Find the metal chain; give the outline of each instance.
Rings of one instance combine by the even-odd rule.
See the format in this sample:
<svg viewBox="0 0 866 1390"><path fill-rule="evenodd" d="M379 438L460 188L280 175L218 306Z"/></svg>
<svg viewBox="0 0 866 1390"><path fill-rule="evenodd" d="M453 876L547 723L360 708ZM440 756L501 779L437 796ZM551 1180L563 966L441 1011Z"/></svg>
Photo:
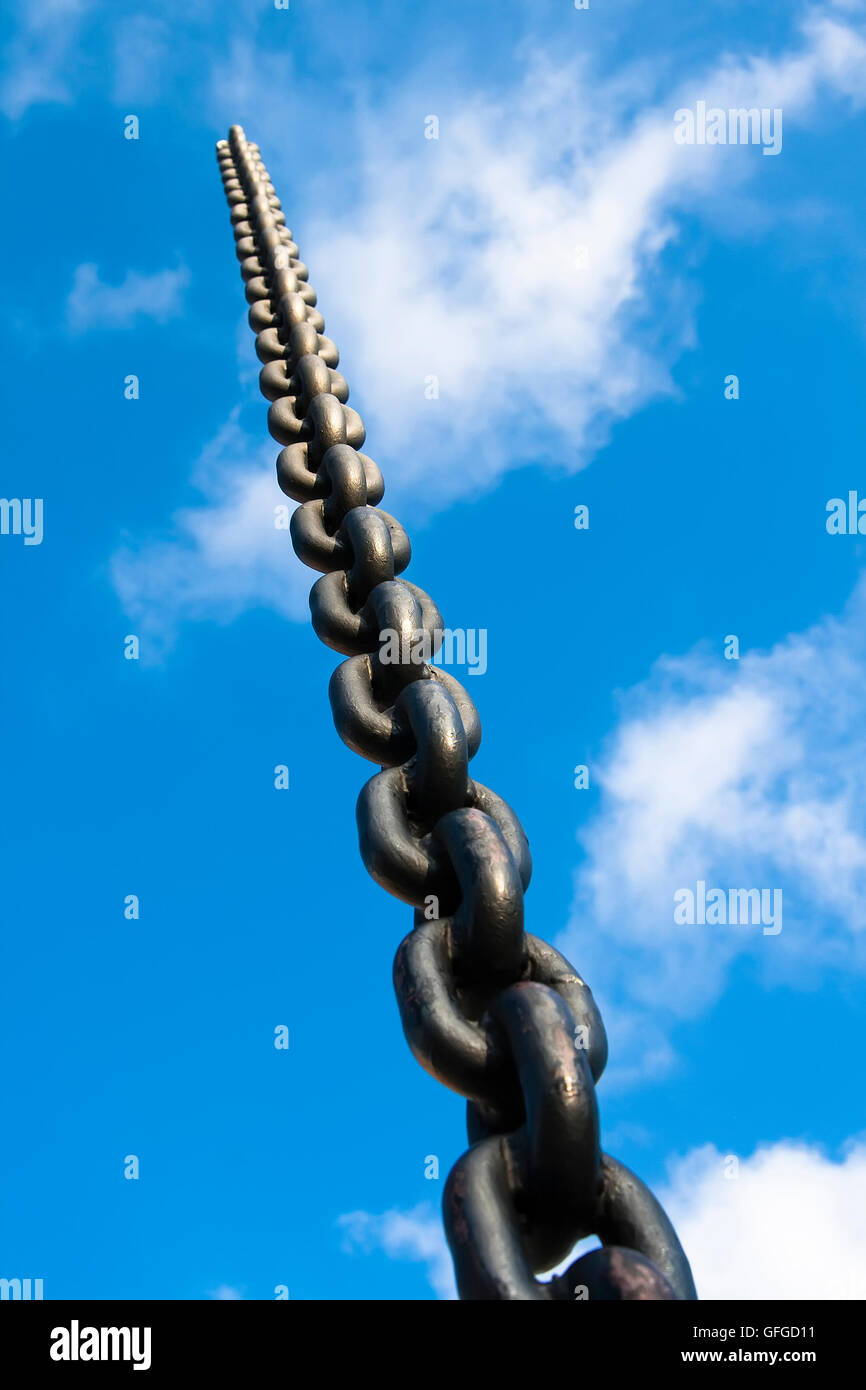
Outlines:
<svg viewBox="0 0 866 1390"><path fill-rule="evenodd" d="M293 546L301 560L323 574L309 594L314 629L323 641L348 657L333 673L329 692L336 728L347 745L382 768L362 789L356 809L361 851L367 869L385 889L416 907L415 926L396 952L394 980L404 1031L416 1059L436 1078L466 1098L469 1147L448 1176L443 1199L444 1220L461 1299L695 1299L689 1265L666 1214L637 1176L600 1150L596 1086L607 1059L606 1033L590 990L564 956L523 929L523 895L532 871L528 842L514 811L492 791L469 777L468 765L482 737L477 710L463 686L429 659L441 640L443 620L429 595L402 578L412 550L402 525L378 506L385 489L380 469L360 450L366 437L363 421L346 403L349 395L311 285L257 146L235 125L216 147L248 299L271 435L284 446L276 461L279 487L299 504L290 521ZM566 1259L579 1239L595 1234L603 1244L545 1283L534 1276ZM382 634L399 633L399 660L385 659Z"/></svg>

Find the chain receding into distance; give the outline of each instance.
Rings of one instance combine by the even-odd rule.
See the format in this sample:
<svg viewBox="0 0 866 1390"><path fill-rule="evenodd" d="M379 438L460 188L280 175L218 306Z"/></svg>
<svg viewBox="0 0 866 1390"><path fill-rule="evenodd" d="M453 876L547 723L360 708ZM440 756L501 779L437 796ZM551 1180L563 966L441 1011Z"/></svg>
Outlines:
<svg viewBox="0 0 866 1390"><path fill-rule="evenodd" d="M600 1150L596 1090L608 1054L604 1027L590 990L563 955L524 929L524 893L532 870L528 844L516 815L498 795L469 777L469 763L481 741L480 717L465 688L431 659L442 641L443 619L427 593L400 577L410 563L411 545L401 524L378 506L385 490L380 468L363 452L366 431L359 415L346 404L349 393L307 275L257 146L235 125L217 148L258 355L271 435L283 446L276 463L279 487L299 504L291 519L291 541L300 560L323 574L309 594L313 628L323 641L347 657L333 672L329 693L337 732L352 749L381 768L363 788L356 806L361 852L367 870L388 891L415 907L415 925L395 954L394 981L404 1031L415 1058L437 1079L466 1098L469 1147L450 1172L443 1195L443 1215L460 1298L480 1300L668 1300L696 1298L692 1276L675 1231L653 1194L626 1167ZM535 1277L565 1261L578 1241L592 1235L602 1243L547 1280ZM385 658L383 633L400 635Z"/></svg>

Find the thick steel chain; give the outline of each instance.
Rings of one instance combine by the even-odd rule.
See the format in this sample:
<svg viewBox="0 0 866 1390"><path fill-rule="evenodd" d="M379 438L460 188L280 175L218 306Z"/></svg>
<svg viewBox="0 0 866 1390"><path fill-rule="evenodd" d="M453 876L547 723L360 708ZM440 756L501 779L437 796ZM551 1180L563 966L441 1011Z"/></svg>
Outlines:
<svg viewBox="0 0 866 1390"><path fill-rule="evenodd" d="M361 853L367 869L384 888L416 907L415 927L398 948L393 975L404 1031L414 1055L431 1074L468 1099L469 1148L450 1173L443 1196L444 1221L462 1299L691 1299L696 1296L688 1263L669 1220L649 1190L623 1165L600 1151L596 1086L608 1054L604 1028L590 990L562 955L523 929L523 895L532 871L527 839L515 814L498 795L470 778L468 766L481 738L480 720L468 692L430 659L445 625L430 596L402 578L412 551L401 523L378 507L385 487L378 466L360 450L366 437L362 419L346 404L349 393L307 275L257 147L234 125L217 151L248 299L271 435L284 446L276 462L279 487L300 504L291 518L291 542L302 561L323 573L309 595L313 626L322 640L348 657L332 674L330 697L336 728L347 745L382 768L362 789L357 808ZM579 1239L595 1234L603 1245L575 1260L565 1273L542 1283L534 1276L566 1259ZM384 660L382 634L399 633L400 661Z"/></svg>

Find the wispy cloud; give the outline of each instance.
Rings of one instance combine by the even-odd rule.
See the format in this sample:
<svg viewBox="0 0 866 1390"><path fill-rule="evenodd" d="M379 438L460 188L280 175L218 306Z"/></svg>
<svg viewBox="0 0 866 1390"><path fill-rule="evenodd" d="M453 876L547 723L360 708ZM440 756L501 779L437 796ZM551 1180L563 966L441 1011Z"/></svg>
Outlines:
<svg viewBox="0 0 866 1390"><path fill-rule="evenodd" d="M503 97L455 96L440 111L439 139L426 140L414 90L400 93L391 108L368 119L361 198L341 222L321 220L308 241L315 246L314 278L324 310L336 303L351 333L341 336L345 361L362 361L364 398L372 450L400 458L401 485L429 484L433 465L439 501L488 483L508 468L540 459L571 471L585 465L614 423L672 388L670 366L693 339L694 286L666 252L677 237L682 215L723 213L730 189L766 180L773 163L751 147L679 146L673 139L673 112L701 98L724 107L783 107L788 148L820 97L861 103L866 86L866 42L861 31L820 14L805 24L798 47L773 59L741 56L684 82L661 100L647 89L646 68L619 72L614 83L596 77L585 62L562 68L537 55L524 83ZM424 396L431 376L438 378L439 399Z"/></svg>
<svg viewBox="0 0 866 1390"><path fill-rule="evenodd" d="M237 1288L227 1285L221 1285L207 1296L214 1301L243 1301L243 1295Z"/></svg>
<svg viewBox="0 0 866 1390"><path fill-rule="evenodd" d="M446 1300L457 1298L451 1261L440 1217L427 1202L409 1211L392 1210L376 1215L360 1210L341 1216L338 1222L345 1232L344 1249L350 1253L367 1253L380 1249L391 1259L416 1261L424 1264L430 1284L439 1299Z"/></svg>
<svg viewBox="0 0 866 1390"><path fill-rule="evenodd" d="M127 613L154 642L153 650L161 650L183 619L209 619L227 623L246 609L265 605L289 618L300 619L308 614L307 597L312 577L293 554L287 529L276 527L275 509L285 502L275 484L273 446L266 442L253 451L235 412L202 452L193 470L193 484L204 497L201 505L178 511L167 536L140 542L126 541L111 559L112 580Z"/></svg>
<svg viewBox="0 0 866 1390"><path fill-rule="evenodd" d="M218 127L225 125L227 112L232 113L231 119L240 123L254 119L257 130L262 122L276 139L287 112L306 79L304 75L295 73L295 63L290 51L275 50L269 45L258 44L250 35L251 25L244 32L234 35L227 48L207 68L207 104ZM248 137L262 143L264 136L254 135L251 130ZM271 94L267 103L261 100L263 90Z"/></svg>
<svg viewBox="0 0 866 1390"><path fill-rule="evenodd" d="M44 103L67 103L74 98L73 81L81 66L72 58L80 38L82 21L91 9L91 0L23 0L19 7L18 28L2 54L4 74L0 82L0 110L12 120L17 120L33 105Z"/></svg>
<svg viewBox="0 0 866 1390"><path fill-rule="evenodd" d="M690 1261L701 1299L861 1299L866 1297L866 1142L852 1140L837 1160L813 1146L784 1140L759 1147L751 1156L736 1156L706 1144L669 1163L667 1181L658 1187L657 1196L674 1223ZM351 1254L379 1251L395 1261L412 1260L425 1264L430 1285L441 1300L456 1298L451 1262L439 1215L426 1203L410 1211L393 1210L377 1215L357 1210L338 1219L345 1233L344 1249ZM554 1272L560 1272L599 1242L594 1236L580 1242ZM826 1258L816 1259L816 1247L826 1252Z"/></svg>
<svg viewBox="0 0 866 1390"><path fill-rule="evenodd" d="M572 922L565 936L565 949L601 996L616 1043L611 1077L622 1081L666 1069L674 1059L667 1035L676 1020L700 1015L718 999L734 957L748 952L770 978L807 982L816 967L862 970L866 962L866 791L860 771L866 758L861 696L866 678L866 578L858 584L841 618L831 617L763 652L746 653L737 663L702 648L684 657L661 659L644 685L624 698L623 719L593 773L601 789L600 810L582 837L587 859L579 871ZM710 886L783 889L783 925L779 935L764 935L760 926L679 925L674 922L674 892L702 880Z"/></svg>
<svg viewBox="0 0 866 1390"><path fill-rule="evenodd" d="M706 1144L672 1165L668 1185L657 1194L674 1223L690 1261L701 1299L849 1300L866 1298L866 1143L850 1142L841 1160L833 1160L817 1148L786 1140L758 1148L754 1154L732 1166L731 1157Z"/></svg>
<svg viewBox="0 0 866 1390"><path fill-rule="evenodd" d="M160 271L149 275L130 270L118 286L101 282L97 265L85 262L76 268L66 307L67 322L72 332L82 332L92 328L128 328L142 317L150 317L161 323L179 315L183 306L183 293L189 282L189 273L185 266Z"/></svg>
<svg viewBox="0 0 866 1390"><path fill-rule="evenodd" d="M663 259L684 214L722 208L732 187L746 186L775 163L751 148L683 147L673 140L673 112L701 96L722 105L783 106L788 142L796 121L806 121L822 93L859 103L864 89L866 44L860 30L819 13L804 26L799 47L772 60L747 56L726 61L658 100L642 67L604 82L585 65L562 68L537 55L524 83L503 99L456 95L442 114L439 140L427 141L410 83L383 114L368 119L360 197L314 228L315 281L324 311L337 304L348 333L340 342L351 385L354 363L362 363L363 404L372 454L396 461L389 475L389 495L399 508L402 492L420 493L431 508L492 482L510 467L542 461L573 470L585 465L615 422L672 389L671 365L693 339L694 288ZM145 547L137 564L122 555L114 567L121 593L136 602L149 593L178 617L219 617L265 603L288 615L305 615L294 579L287 588L272 534L264 541L267 497L278 499L264 467L225 476L217 490L203 480L204 506L177 519L176 539ZM106 310L122 322L139 306L164 302L154 286L97 287L95 267L80 267L71 316L93 324ZM256 48L245 40L237 63L210 69L213 92L255 107ZM231 541L232 529L239 538L258 537L248 564ZM188 597L173 603L163 573ZM235 447L248 456L252 445L235 429ZM171 282L162 285L166 312L174 300ZM439 397L427 398L430 377L437 377Z"/></svg>
<svg viewBox="0 0 866 1390"><path fill-rule="evenodd" d="M120 15L113 36L114 51L113 88L114 100L121 104L141 100L149 105L159 96L161 80L177 55L177 45L172 43L172 33L168 18L153 13Z"/></svg>

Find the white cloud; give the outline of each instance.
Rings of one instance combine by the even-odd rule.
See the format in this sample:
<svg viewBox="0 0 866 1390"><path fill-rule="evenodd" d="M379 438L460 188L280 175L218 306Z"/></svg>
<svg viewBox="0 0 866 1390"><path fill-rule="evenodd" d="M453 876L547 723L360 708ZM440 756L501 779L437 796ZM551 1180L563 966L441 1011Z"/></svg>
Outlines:
<svg viewBox="0 0 866 1390"><path fill-rule="evenodd" d="M166 73L177 53L177 44L172 42L172 31L166 19L154 14L135 14L120 17L113 35L114 50L113 89L114 100L122 105L132 101L142 101L150 105L160 96Z"/></svg>
<svg viewBox="0 0 866 1390"><path fill-rule="evenodd" d="M393 1210L376 1215L361 1210L340 1216L338 1223L345 1231L344 1248L350 1253L382 1250L390 1259L418 1261L424 1263L430 1284L440 1300L456 1299L456 1290L451 1260L440 1217L427 1202L410 1211Z"/></svg>
<svg viewBox="0 0 866 1390"><path fill-rule="evenodd" d="M363 395L372 451L399 459L395 487L433 482L438 501L489 482L510 467L537 460L541 431L554 431L544 459L569 470L583 466L616 421L672 387L668 368L693 337L690 309L695 290L662 266L663 252L677 236L679 215L722 208L732 186L767 177L775 162L751 147L682 147L673 140L673 112L701 98L722 106L783 106L788 149L798 122L812 117L819 99L863 99L866 43L859 29L820 15L806 23L799 48L771 60L749 56L723 60L717 69L655 100L648 92L646 67L623 72L610 84L595 78L585 63L562 68L537 55L523 84L497 101L480 95L441 100L439 140L426 140L414 91L402 92L391 108L368 120L360 202L348 205L342 225L330 213L306 239L324 312L335 304L351 332L339 334L346 361L363 363ZM425 378L439 377L440 399L425 400ZM587 267L580 267L578 247L586 247Z"/></svg>
<svg viewBox="0 0 866 1390"><path fill-rule="evenodd" d="M620 1082L670 1067L674 1056L667 1037L675 1020L699 1015L717 1000L734 957L749 952L769 978L807 984L816 967L862 970L866 961L866 792L861 773L866 757L866 734L862 719L862 691L866 675L866 578L858 584L841 618L828 618L766 652L748 653L735 663L703 650L659 661L646 684L625 698L623 719L593 774L602 792L599 811L581 837L587 858L578 873L572 921L562 945L602 1000L613 1042L611 1076ZM700 881L714 887L783 889L782 931L766 936L760 926L676 925L673 894Z"/></svg>
<svg viewBox="0 0 866 1390"><path fill-rule="evenodd" d="M751 1157L739 1160L738 1177L725 1177L728 1157L709 1144L694 1151L672 1165L669 1182L657 1195L673 1222L690 1261L700 1299L850 1300L866 1298L866 1143L850 1142L842 1161L832 1161L819 1149L787 1140L759 1148Z"/></svg>
<svg viewBox="0 0 866 1390"><path fill-rule="evenodd" d="M189 272L183 265L174 270L166 269L147 276L130 270L121 284L114 286L102 282L96 264L86 263L76 267L72 287L66 304L67 322L73 331L79 332L94 328L125 328L134 324L138 317L150 317L161 323L179 315L182 309L183 292L189 283Z"/></svg>
<svg viewBox="0 0 866 1390"><path fill-rule="evenodd" d="M90 0L24 0L19 9L19 27L2 55L5 74L0 82L0 110L12 120L18 120L30 106L42 103L68 103L73 99L69 78L77 76L78 66L72 55L80 36L81 22L90 9Z"/></svg>
<svg viewBox="0 0 866 1390"><path fill-rule="evenodd" d="M227 49L209 67L207 101L210 115L222 134L229 120L241 124L248 120L254 121L256 133L248 131L248 138L262 145L267 166L273 171L273 154L270 159L263 143L269 135L283 150L273 150L278 159L288 143L285 136L287 113L305 79L294 72L295 64L292 52L266 45L258 45L248 36L253 26L248 22L242 35L234 35ZM314 99L314 88L309 88L309 98ZM263 103L262 93L269 94Z"/></svg>
<svg viewBox="0 0 866 1390"><path fill-rule="evenodd" d="M728 1300L777 1299L861 1299L866 1297L866 1141L850 1141L840 1159L832 1160L819 1148L787 1140L760 1146L749 1158L726 1154L709 1143L668 1164L668 1179L656 1194L674 1224L690 1262L700 1298ZM430 1283L440 1299L456 1298L452 1267L440 1217L427 1203L409 1211L392 1210L376 1216L359 1210L338 1219L346 1234L344 1248L351 1253L379 1250L392 1259L424 1262ZM580 1242L554 1272L560 1272L599 1241L594 1236Z"/></svg>
<svg viewBox="0 0 866 1390"><path fill-rule="evenodd" d="M660 267L681 213L726 208L730 190L774 165L753 148L681 147L673 139L673 111L700 98L722 105L783 106L789 147L792 119L807 120L819 97L841 95L860 102L866 44L859 31L820 14L806 23L800 48L775 59L725 59L717 70L656 100L646 65L619 72L611 83L594 78L586 64L562 68L537 55L524 84L501 99L457 96L442 109L439 141L426 141L411 85L367 125L360 199L346 198L343 218L330 213L308 238L316 248L314 277L323 307L339 306L342 348L351 385L357 362L372 455L393 460L387 472L389 495L399 512L401 494L415 490L433 509L529 460L579 469L604 439L612 423L672 388L669 366L693 338L690 310L695 290ZM263 603L302 617L294 579L286 593L273 544L263 544L260 528L270 484L263 469L231 476L203 508L179 518L178 541L147 547L135 579L125 558L114 566L127 595L155 589L178 616L220 616ZM69 310L73 321L127 320L136 309L174 303L170 282L159 293L132 278L116 291L98 285L95 267L80 267ZM259 53L248 41L236 41L231 63L210 69L210 101L236 101L255 115ZM248 565L231 541L239 508L258 540ZM440 399L425 400L425 379L439 376ZM718 719L746 717L746 710L720 709ZM588 250L587 268L578 266L578 246ZM188 597L172 605L170 584ZM236 431L237 450L251 448ZM658 1038L657 1059L667 1050Z"/></svg>
<svg viewBox="0 0 866 1390"><path fill-rule="evenodd" d="M161 646L182 619L211 619L227 623L246 609L264 605L297 621L308 615L307 596L313 575L294 557L288 531L275 527L275 509L286 501L276 486L272 445L266 442L253 452L235 413L203 451L194 468L193 483L205 497L201 506L183 509L174 516L172 533L166 538L149 540L136 547L128 541L114 555L111 565L112 580L128 614Z"/></svg>
<svg viewBox="0 0 866 1390"><path fill-rule="evenodd" d="M452 1262L440 1213L434 1211L429 1203L423 1203L411 1211L392 1210L378 1215L357 1211L340 1217L337 1222L345 1231L344 1249L349 1253L369 1253L380 1249L391 1260L423 1261L431 1288L440 1300L456 1300L457 1292ZM575 1259L600 1245L597 1237L591 1236L579 1241L564 1261L538 1277L543 1281L567 1269Z"/></svg>

